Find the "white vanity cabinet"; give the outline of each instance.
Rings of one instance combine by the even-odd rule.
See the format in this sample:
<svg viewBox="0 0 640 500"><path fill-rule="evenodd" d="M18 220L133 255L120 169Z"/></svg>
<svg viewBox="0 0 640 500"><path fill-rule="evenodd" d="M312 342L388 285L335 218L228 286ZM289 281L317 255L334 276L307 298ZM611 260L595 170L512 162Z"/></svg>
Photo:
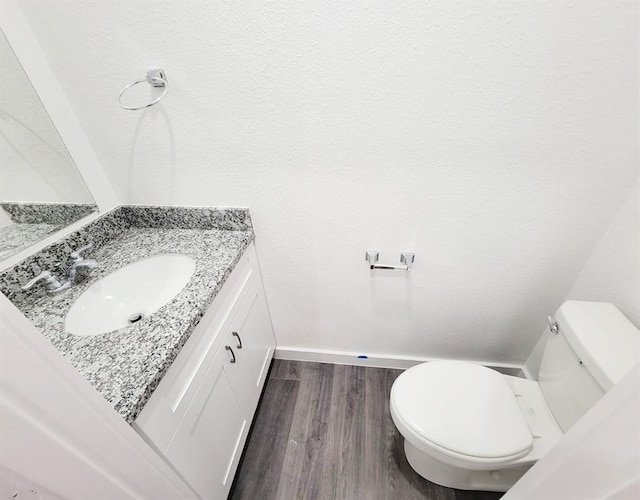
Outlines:
<svg viewBox="0 0 640 500"><path fill-rule="evenodd" d="M254 248L251 244L215 299L133 425L182 476L202 499L223 499L227 497L268 370L275 344Z"/></svg>

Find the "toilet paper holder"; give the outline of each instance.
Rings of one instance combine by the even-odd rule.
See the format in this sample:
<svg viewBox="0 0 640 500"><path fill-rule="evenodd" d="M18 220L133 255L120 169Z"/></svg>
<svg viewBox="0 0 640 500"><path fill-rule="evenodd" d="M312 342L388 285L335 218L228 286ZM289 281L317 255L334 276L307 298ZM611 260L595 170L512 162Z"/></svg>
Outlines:
<svg viewBox="0 0 640 500"><path fill-rule="evenodd" d="M415 253L402 252L400 259L401 264L392 265L390 264L378 264L379 255L379 251L366 251L365 256L366 261L369 263L370 269L402 270L406 271L410 271L415 260Z"/></svg>

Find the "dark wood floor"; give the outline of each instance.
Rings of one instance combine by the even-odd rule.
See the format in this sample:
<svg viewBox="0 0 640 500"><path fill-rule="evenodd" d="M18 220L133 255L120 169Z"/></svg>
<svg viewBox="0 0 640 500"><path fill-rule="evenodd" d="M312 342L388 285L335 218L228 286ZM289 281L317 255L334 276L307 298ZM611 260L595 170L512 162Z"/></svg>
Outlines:
<svg viewBox="0 0 640 500"><path fill-rule="evenodd" d="M418 476L407 463L402 446L402 439L390 418L388 400L392 384L401 371L385 369L275 360L272 367L230 498L258 500L394 500L417 499L450 500L492 500L500 498L500 493L462 491L438 486Z"/></svg>

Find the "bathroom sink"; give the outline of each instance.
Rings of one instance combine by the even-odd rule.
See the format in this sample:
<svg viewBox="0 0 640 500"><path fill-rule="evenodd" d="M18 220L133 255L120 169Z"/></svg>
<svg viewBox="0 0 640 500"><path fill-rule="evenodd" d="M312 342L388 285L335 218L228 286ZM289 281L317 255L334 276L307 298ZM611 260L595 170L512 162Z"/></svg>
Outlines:
<svg viewBox="0 0 640 500"><path fill-rule="evenodd" d="M195 261L189 256L178 254L163 254L142 259L121 268L102 278L87 289L72 305L65 318L65 330L69 333L82 336L91 336L116 330L136 323L153 313L172 300L188 283L195 270Z"/></svg>

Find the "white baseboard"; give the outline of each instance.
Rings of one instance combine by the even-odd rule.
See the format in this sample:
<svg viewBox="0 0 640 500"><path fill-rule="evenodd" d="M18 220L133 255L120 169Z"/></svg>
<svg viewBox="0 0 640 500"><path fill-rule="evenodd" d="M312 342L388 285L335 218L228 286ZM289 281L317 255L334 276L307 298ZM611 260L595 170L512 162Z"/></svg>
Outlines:
<svg viewBox="0 0 640 500"><path fill-rule="evenodd" d="M435 360L438 358L418 357L413 357L398 355L377 354L371 355L366 355L366 358L362 358L363 354L354 352L315 349L281 346L277 346L275 352L275 359L302 361L349 365L366 366L381 368L406 369L421 363ZM469 360L464 360L470 362L507 371L522 371L523 376L528 378L528 374L523 369L523 365L510 363L499 363Z"/></svg>

